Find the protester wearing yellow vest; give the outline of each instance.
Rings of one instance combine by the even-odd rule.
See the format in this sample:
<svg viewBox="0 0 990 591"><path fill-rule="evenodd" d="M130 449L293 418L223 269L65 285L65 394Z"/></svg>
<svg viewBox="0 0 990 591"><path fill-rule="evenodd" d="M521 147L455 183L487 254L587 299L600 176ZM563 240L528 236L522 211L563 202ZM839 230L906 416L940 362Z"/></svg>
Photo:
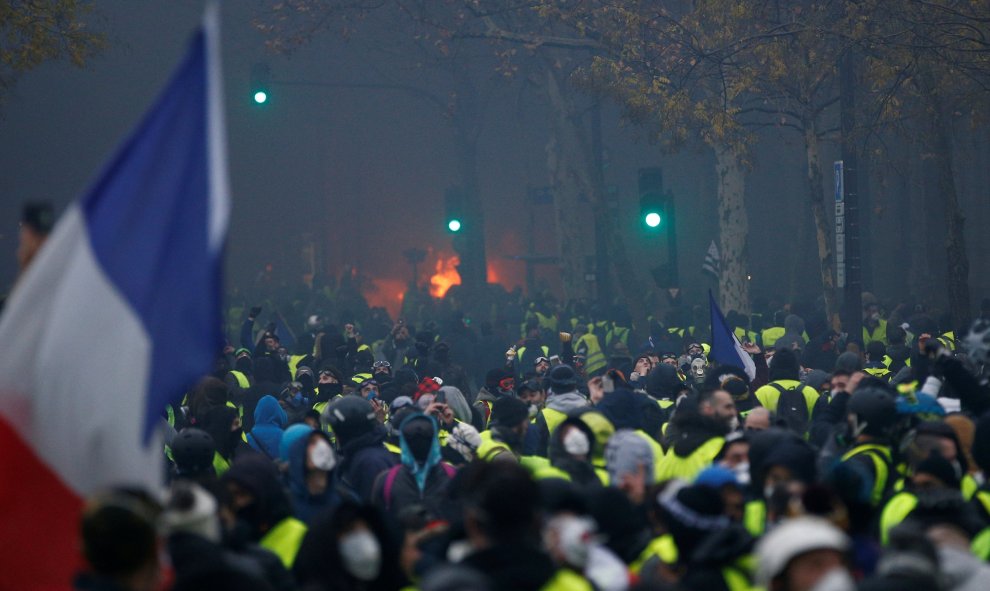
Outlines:
<svg viewBox="0 0 990 591"><path fill-rule="evenodd" d="M869 496L868 503L878 509L893 486L896 476L892 449L888 440L890 430L897 420L896 405L893 395L886 390L875 387L863 387L856 390L847 403L847 412L851 416L853 433L858 433L852 447L842 456L841 461L857 464L856 470L861 474L867 475Z"/></svg>
<svg viewBox="0 0 990 591"><path fill-rule="evenodd" d="M658 471L658 480L678 478L690 481L702 470L711 464L724 445L725 435L738 426L738 417L732 396L725 390L721 389L705 390L698 395L694 409L691 401L686 400L679 408L671 422L668 436L670 443L669 448Z"/></svg>
<svg viewBox="0 0 990 591"><path fill-rule="evenodd" d="M530 424L528 406L516 398L509 396L504 396L494 401L489 429L481 433L481 443L475 453L475 457L483 462L500 461L518 461L522 448L522 444Z"/></svg>
<svg viewBox="0 0 990 591"><path fill-rule="evenodd" d="M582 394L577 391L577 376L573 368L565 364L554 366L548 373L549 393L545 406L537 415L527 434L524 449L524 455L531 455L546 457L551 433L565 420L570 412L579 410L589 405L588 399Z"/></svg>
<svg viewBox="0 0 990 591"><path fill-rule="evenodd" d="M244 457L233 463L221 479L230 496L231 508L237 518L250 533L251 540L276 554L287 569L291 569L306 531L305 524L291 516L290 502L274 463L260 455Z"/></svg>

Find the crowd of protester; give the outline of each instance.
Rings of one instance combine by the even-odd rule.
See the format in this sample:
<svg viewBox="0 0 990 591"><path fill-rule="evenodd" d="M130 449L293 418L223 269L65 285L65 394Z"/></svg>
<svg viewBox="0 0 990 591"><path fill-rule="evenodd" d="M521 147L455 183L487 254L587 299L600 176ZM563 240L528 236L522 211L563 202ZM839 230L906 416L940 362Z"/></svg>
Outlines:
<svg viewBox="0 0 990 591"><path fill-rule="evenodd" d="M168 492L163 500L137 490L113 489L90 500L82 517L82 546L89 565L76 582L77 589L199 589L354 590L637 589L820 591L891 589L980 590L990 569L990 395L985 368L990 342L990 301L975 324L962 330L920 306L887 305L864 293L862 333L835 333L818 307L759 303L751 316L730 312L726 319L755 365L755 375L709 358L710 330L708 308L676 308L636 334L628 315L576 303L560 306L549 297L531 301L509 293L481 319L461 312L455 296L441 302L410 296L398 321L341 287L332 306L302 302L233 308L228 347L217 357L215 370L166 413Z"/></svg>

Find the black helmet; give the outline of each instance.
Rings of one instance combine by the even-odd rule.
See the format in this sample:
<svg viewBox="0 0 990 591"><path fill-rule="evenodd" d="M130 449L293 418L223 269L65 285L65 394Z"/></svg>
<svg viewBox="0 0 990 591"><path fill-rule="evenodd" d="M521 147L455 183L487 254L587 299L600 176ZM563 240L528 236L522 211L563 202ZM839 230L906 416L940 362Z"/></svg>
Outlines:
<svg viewBox="0 0 990 591"><path fill-rule="evenodd" d="M548 378L550 389L555 393L569 392L575 389L577 385L577 377L574 370L571 366L564 364L553 367L548 374Z"/></svg>
<svg viewBox="0 0 990 591"><path fill-rule="evenodd" d="M871 386L856 389L847 405L847 413L854 414L863 434L874 436L884 436L897 421L896 404L896 395L884 388Z"/></svg>
<svg viewBox="0 0 990 591"><path fill-rule="evenodd" d="M369 401L360 396L348 395L337 399L330 404L324 412L324 416L339 440L346 440L369 431L374 425L376 421L374 409Z"/></svg>
<svg viewBox="0 0 990 591"><path fill-rule="evenodd" d="M177 475L193 477L205 474L213 470L213 461L216 449L213 438L205 431L195 428L185 428L176 435L171 444L172 457L176 467Z"/></svg>

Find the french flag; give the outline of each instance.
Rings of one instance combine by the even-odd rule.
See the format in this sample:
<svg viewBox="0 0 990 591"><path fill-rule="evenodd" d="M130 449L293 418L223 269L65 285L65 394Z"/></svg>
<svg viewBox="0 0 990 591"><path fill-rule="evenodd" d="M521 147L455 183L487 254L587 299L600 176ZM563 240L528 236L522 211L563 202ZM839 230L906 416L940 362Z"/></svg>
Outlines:
<svg viewBox="0 0 990 591"><path fill-rule="evenodd" d="M95 491L116 485L159 486L163 473L162 415L166 405L175 401L208 370L223 342L221 331L222 259L229 213L219 54L219 15L216 5L210 7L182 62L157 101L82 198L68 207L43 248L17 283L0 318L0 536L0 590L68 588L81 563L77 525L84 498Z"/></svg>
<svg viewBox="0 0 990 591"><path fill-rule="evenodd" d="M743 369L750 380L754 380L756 371L755 363L752 358L744 349L723 315L710 291L709 290L712 341L709 356L720 363Z"/></svg>

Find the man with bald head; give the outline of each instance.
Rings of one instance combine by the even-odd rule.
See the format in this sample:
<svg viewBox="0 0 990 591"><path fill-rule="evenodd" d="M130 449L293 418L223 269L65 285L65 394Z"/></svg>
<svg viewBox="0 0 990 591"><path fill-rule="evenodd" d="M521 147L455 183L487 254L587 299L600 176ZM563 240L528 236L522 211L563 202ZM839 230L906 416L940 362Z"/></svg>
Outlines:
<svg viewBox="0 0 990 591"><path fill-rule="evenodd" d="M771 414L765 407L756 407L746 417L744 427L746 431L762 431L770 428Z"/></svg>

